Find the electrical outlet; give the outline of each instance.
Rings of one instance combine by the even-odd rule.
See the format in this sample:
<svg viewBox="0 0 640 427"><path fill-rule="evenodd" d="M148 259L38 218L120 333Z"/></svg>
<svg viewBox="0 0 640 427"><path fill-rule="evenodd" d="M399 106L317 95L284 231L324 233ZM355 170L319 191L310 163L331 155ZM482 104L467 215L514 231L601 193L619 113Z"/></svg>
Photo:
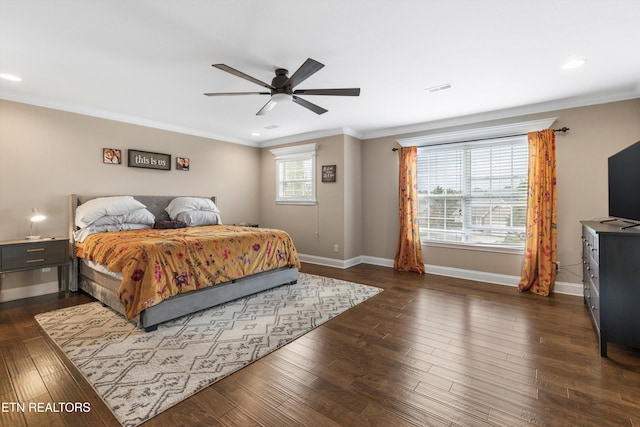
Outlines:
<svg viewBox="0 0 640 427"><path fill-rule="evenodd" d="M334 244L334 249L333 247L334 252L337 252L335 253L339 252L339 246L338 244Z"/></svg>
<svg viewBox="0 0 640 427"><path fill-rule="evenodd" d="M556 272L559 271L560 267L560 262L558 261L555 262L556 266Z"/></svg>

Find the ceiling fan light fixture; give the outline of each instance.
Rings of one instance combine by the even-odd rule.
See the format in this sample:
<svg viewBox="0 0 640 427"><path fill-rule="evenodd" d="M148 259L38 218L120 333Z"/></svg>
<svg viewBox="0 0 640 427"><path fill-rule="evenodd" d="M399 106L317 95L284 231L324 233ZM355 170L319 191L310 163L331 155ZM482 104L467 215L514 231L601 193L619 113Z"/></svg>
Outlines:
<svg viewBox="0 0 640 427"><path fill-rule="evenodd" d="M317 114L323 114L329 111L296 95L352 96L359 96L361 88L323 89L293 89L325 66L309 57L293 74L291 77L288 77L288 71L282 67L275 70L276 75L272 80L271 84L262 81L224 64L213 64L213 67L254 83L270 90L269 92L258 92L204 93L205 96L238 95L270 95L269 101L255 114L258 116L264 115L275 107L279 103L287 103L292 102Z"/></svg>
<svg viewBox="0 0 640 427"><path fill-rule="evenodd" d="M271 99L273 102L280 103L291 102L293 98L294 97L290 94L284 93L276 93L272 94Z"/></svg>

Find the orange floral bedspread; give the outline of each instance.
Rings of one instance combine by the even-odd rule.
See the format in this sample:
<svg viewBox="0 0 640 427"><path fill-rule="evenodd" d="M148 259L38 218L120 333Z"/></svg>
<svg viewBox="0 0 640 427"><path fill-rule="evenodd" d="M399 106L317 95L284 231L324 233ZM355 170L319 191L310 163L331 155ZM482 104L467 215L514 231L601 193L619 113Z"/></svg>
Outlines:
<svg viewBox="0 0 640 427"><path fill-rule="evenodd" d="M163 230L152 229L97 233L89 236L81 243L76 243L76 256L107 265L112 272L122 272L123 278L118 293L128 319L134 318L143 310L177 294L214 285L272 269L288 266L300 268L299 256L291 238L286 232L280 230L222 225Z"/></svg>

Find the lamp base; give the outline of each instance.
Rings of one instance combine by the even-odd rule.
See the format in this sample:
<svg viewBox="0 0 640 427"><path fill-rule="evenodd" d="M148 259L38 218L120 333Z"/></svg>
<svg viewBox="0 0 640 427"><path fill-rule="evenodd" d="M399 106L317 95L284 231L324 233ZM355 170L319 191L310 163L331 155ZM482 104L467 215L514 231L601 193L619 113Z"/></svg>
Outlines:
<svg viewBox="0 0 640 427"><path fill-rule="evenodd" d="M36 240L41 239L42 236L38 235L30 235L25 237L27 238L25 239L30 240Z"/></svg>

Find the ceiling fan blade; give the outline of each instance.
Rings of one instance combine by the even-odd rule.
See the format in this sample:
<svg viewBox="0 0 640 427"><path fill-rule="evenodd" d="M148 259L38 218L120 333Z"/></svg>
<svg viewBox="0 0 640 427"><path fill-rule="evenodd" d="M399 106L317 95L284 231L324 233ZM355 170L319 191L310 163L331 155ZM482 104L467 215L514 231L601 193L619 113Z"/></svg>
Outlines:
<svg viewBox="0 0 640 427"><path fill-rule="evenodd" d="M268 112L272 110L277 104L276 102L270 99L256 114L257 115L264 115Z"/></svg>
<svg viewBox="0 0 640 427"><path fill-rule="evenodd" d="M318 114L322 114L329 111L317 105L303 99L296 96L293 96L293 102L294 102Z"/></svg>
<svg viewBox="0 0 640 427"><path fill-rule="evenodd" d="M289 78L285 84L285 86L295 87L302 82L315 73L321 69L324 65L310 58L308 58L302 65L299 69L295 71L293 75Z"/></svg>
<svg viewBox="0 0 640 427"><path fill-rule="evenodd" d="M360 88L346 88L342 89L302 89L293 91L294 94L313 95L321 95L344 96L359 96L360 92Z"/></svg>
<svg viewBox="0 0 640 427"><path fill-rule="evenodd" d="M204 93L205 96L222 96L241 95L269 95L272 93L268 92L232 92L228 93Z"/></svg>
<svg viewBox="0 0 640 427"><path fill-rule="evenodd" d="M269 89L275 89L273 86L246 74L231 67L224 64L213 64L212 66L219 69L227 72L234 75L242 78Z"/></svg>

